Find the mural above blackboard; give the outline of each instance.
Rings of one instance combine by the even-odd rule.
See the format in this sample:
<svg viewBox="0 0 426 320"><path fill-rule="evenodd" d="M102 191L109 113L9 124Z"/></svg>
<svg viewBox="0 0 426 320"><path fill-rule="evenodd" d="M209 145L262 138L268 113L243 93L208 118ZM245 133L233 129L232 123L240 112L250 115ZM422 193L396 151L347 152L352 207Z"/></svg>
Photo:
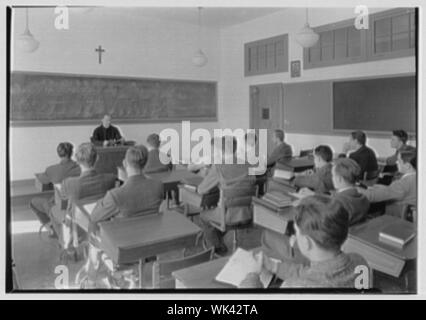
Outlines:
<svg viewBox="0 0 426 320"><path fill-rule="evenodd" d="M20 71L11 73L10 108L10 119L12 125L16 125L81 124L87 122L99 121L104 114L111 114L115 122L166 122L186 120L199 121L217 121L217 87L216 82L182 80L172 80L83 75L25 72Z"/></svg>

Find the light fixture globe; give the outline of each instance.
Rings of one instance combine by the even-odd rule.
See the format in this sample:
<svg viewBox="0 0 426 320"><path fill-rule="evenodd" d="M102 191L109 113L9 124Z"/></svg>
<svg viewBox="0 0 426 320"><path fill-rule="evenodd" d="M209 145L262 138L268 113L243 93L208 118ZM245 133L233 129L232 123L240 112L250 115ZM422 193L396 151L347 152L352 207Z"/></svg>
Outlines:
<svg viewBox="0 0 426 320"><path fill-rule="evenodd" d="M306 23L302 29L296 34L296 40L301 46L305 48L309 48L313 46L317 43L319 39L319 35L311 28L310 27L308 23Z"/></svg>
<svg viewBox="0 0 426 320"><path fill-rule="evenodd" d="M192 61L195 66L202 67L207 64L208 60L207 56L205 55L201 49L198 49L192 58Z"/></svg>
<svg viewBox="0 0 426 320"><path fill-rule="evenodd" d="M28 29L25 32L17 37L17 48L21 51L25 52L30 53L34 52L39 46L39 41L36 40L33 36Z"/></svg>

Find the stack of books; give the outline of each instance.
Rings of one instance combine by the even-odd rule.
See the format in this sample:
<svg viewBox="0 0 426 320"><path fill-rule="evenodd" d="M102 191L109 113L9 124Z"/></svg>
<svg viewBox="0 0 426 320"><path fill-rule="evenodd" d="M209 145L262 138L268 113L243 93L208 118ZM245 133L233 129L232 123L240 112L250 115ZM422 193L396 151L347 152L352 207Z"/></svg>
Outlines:
<svg viewBox="0 0 426 320"><path fill-rule="evenodd" d="M294 199L290 196L278 191L270 191L265 194L262 198L264 200L270 203L279 208L282 208L291 206Z"/></svg>
<svg viewBox="0 0 426 320"><path fill-rule="evenodd" d="M275 168L274 171L273 176L274 178L278 178L287 180L291 180L294 176L294 175L293 171L286 170L282 169Z"/></svg>
<svg viewBox="0 0 426 320"><path fill-rule="evenodd" d="M414 225L398 223L394 223L382 229L379 233L379 241L398 248L402 248L411 240L415 237Z"/></svg>

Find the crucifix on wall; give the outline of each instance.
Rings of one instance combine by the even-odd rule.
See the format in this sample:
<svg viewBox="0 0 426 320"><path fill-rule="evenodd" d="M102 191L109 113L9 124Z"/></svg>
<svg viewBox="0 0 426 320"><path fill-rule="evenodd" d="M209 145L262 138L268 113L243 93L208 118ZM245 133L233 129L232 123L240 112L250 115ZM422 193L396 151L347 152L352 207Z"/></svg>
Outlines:
<svg viewBox="0 0 426 320"><path fill-rule="evenodd" d="M102 63L102 53L105 52L105 48L104 50L100 44L97 49L94 50L97 52L98 52L99 65L100 64Z"/></svg>

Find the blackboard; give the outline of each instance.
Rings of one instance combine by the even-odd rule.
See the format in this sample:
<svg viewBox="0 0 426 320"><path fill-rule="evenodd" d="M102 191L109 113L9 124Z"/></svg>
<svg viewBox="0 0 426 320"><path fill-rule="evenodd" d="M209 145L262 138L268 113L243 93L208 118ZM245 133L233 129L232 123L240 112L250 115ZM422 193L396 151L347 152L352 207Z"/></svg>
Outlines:
<svg viewBox="0 0 426 320"><path fill-rule="evenodd" d="M352 130L357 129L369 131L391 131L397 129L402 129L412 133L416 131L416 80L414 76L397 77L349 81L335 81L333 84L333 121L334 129Z"/></svg>
<svg viewBox="0 0 426 320"><path fill-rule="evenodd" d="M331 106L332 102L331 91L332 86L330 81L319 81L315 82L308 82L284 84L284 129L289 132L302 133L320 133L329 134L331 131Z"/></svg>
<svg viewBox="0 0 426 320"><path fill-rule="evenodd" d="M163 122L187 120L202 121L215 121L217 117L217 87L216 82L113 77L47 73L13 72L11 76L10 105L10 119L12 124L40 124L64 122L79 123L98 121L106 113L111 114L115 122Z"/></svg>

